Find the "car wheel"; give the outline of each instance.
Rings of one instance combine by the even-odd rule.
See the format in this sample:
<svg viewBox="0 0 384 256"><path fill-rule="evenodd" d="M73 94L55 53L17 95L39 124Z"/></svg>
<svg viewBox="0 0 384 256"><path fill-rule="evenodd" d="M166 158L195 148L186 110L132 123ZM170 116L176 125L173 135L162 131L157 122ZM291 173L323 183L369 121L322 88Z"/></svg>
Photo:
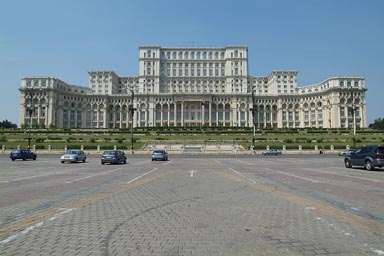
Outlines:
<svg viewBox="0 0 384 256"><path fill-rule="evenodd" d="M63 165L65 161L61 161L61 162Z"/></svg>
<svg viewBox="0 0 384 256"><path fill-rule="evenodd" d="M365 162L365 166L364 166L366 170L373 170L374 168L374 166L373 166L371 161L368 160Z"/></svg>
<svg viewBox="0 0 384 256"><path fill-rule="evenodd" d="M124 160L123 163L126 164L126 160Z"/></svg>
<svg viewBox="0 0 384 256"><path fill-rule="evenodd" d="M15 161L15 158L11 158L12 161Z"/></svg>
<svg viewBox="0 0 384 256"><path fill-rule="evenodd" d="M348 168L352 168L352 166L349 160L345 160L345 167Z"/></svg>
<svg viewBox="0 0 384 256"><path fill-rule="evenodd" d="M21 159L24 161L27 159L24 157Z"/></svg>
<svg viewBox="0 0 384 256"><path fill-rule="evenodd" d="M84 160L83 158L83 163L87 162L86 161L86 157Z"/></svg>

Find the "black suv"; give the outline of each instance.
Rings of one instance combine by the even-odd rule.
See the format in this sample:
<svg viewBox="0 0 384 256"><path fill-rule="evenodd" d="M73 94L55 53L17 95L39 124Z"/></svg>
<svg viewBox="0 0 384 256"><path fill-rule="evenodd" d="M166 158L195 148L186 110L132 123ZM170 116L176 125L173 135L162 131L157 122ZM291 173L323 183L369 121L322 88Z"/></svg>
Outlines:
<svg viewBox="0 0 384 256"><path fill-rule="evenodd" d="M346 167L349 168L356 165L357 166L362 166L367 170L371 170L375 168L376 167L380 167L380 168L384 166L384 146L365 146L357 149L350 154L345 156L344 162Z"/></svg>
<svg viewBox="0 0 384 256"><path fill-rule="evenodd" d="M17 160L15 159L20 159L24 160L31 159L36 160L37 156L37 155L29 150L18 149L16 150L12 150L10 153L10 159L13 161Z"/></svg>

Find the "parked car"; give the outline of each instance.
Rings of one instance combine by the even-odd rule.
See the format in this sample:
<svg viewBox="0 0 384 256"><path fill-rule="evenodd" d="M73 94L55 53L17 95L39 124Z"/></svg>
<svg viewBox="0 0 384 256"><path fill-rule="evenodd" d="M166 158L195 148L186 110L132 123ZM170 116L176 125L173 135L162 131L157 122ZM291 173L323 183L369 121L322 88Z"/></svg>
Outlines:
<svg viewBox="0 0 384 256"><path fill-rule="evenodd" d="M86 162L86 157L85 153L81 150L67 150L67 152L63 155L61 157L61 163L70 162L72 163L82 161L82 162Z"/></svg>
<svg viewBox="0 0 384 256"><path fill-rule="evenodd" d="M380 167L380 168L384 166L384 146L365 146L357 149L348 155L345 155L344 161L346 169L347 168L351 168L354 166L362 166L367 170L371 170L375 168L376 167Z"/></svg>
<svg viewBox="0 0 384 256"><path fill-rule="evenodd" d="M168 159L168 153L164 150L154 150L152 154L152 161L163 160L163 161L167 161Z"/></svg>
<svg viewBox="0 0 384 256"><path fill-rule="evenodd" d="M105 150L101 157L101 164L104 165L105 163L116 164L122 163L126 164L127 157L126 157L125 153L121 150Z"/></svg>
<svg viewBox="0 0 384 256"><path fill-rule="evenodd" d="M264 151L263 150L262 155L281 155L282 153L282 151L275 149L270 149L268 150Z"/></svg>
<svg viewBox="0 0 384 256"><path fill-rule="evenodd" d="M341 151L337 154L340 156L343 156L351 154L354 150L355 149L346 149Z"/></svg>
<svg viewBox="0 0 384 256"><path fill-rule="evenodd" d="M37 155L29 150L18 149L16 150L12 150L10 153L10 157L12 161L15 161L17 159L25 160L29 159L36 160L37 156Z"/></svg>

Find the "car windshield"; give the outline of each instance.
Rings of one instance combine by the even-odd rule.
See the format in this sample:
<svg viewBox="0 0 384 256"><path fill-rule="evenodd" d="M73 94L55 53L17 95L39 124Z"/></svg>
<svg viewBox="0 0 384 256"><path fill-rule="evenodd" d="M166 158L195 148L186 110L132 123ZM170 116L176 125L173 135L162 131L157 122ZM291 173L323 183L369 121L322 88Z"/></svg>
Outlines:
<svg viewBox="0 0 384 256"><path fill-rule="evenodd" d="M157 154L162 154L165 152L161 150L157 150L152 153Z"/></svg>
<svg viewBox="0 0 384 256"><path fill-rule="evenodd" d="M117 153L114 151L106 151L105 150L104 155L114 155Z"/></svg>
<svg viewBox="0 0 384 256"><path fill-rule="evenodd" d="M378 153L383 154L384 154L384 147L378 147Z"/></svg>
<svg viewBox="0 0 384 256"><path fill-rule="evenodd" d="M67 154L78 154L78 151L75 151L71 150L73 151L68 151Z"/></svg>

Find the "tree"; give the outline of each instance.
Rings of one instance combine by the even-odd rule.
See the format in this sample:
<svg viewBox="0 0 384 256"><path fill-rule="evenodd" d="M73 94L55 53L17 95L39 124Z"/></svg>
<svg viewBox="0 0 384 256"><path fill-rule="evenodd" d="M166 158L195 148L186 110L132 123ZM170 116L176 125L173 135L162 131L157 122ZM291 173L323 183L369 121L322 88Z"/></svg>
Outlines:
<svg viewBox="0 0 384 256"><path fill-rule="evenodd" d="M384 130L384 118L378 118L374 120L374 123L369 125L369 128L380 130Z"/></svg>
<svg viewBox="0 0 384 256"><path fill-rule="evenodd" d="M1 122L0 123L0 128L17 128L17 126L18 125L14 124L6 119L7 120L5 120Z"/></svg>

